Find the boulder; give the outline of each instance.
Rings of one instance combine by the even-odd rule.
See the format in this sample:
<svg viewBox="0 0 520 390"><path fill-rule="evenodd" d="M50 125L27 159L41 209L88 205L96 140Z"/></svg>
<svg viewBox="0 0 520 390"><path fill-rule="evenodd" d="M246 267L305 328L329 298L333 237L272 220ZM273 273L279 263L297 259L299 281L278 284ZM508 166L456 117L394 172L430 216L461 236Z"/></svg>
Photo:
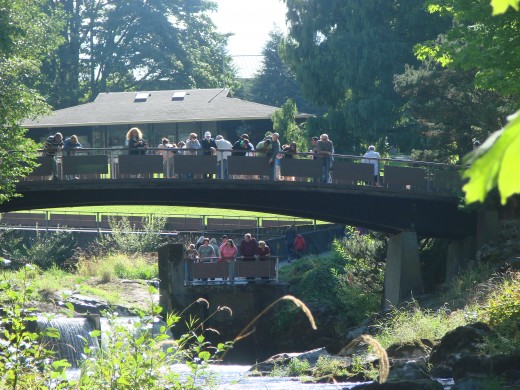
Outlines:
<svg viewBox="0 0 520 390"><path fill-rule="evenodd" d="M313 350L299 353L283 353L275 355L262 362L256 364L251 367L248 371L260 375L265 375L271 372L276 365L287 365L291 359L307 360L311 366L314 366L318 360L321 356L331 358L331 355L327 352L325 348L318 348Z"/></svg>
<svg viewBox="0 0 520 390"><path fill-rule="evenodd" d="M492 331L490 327L483 323L480 322L459 327L445 334L438 345L433 348L428 362L434 366L441 365L446 365L450 366L462 356L475 355L478 350L478 345L484 341L484 337L492 334Z"/></svg>
<svg viewBox="0 0 520 390"><path fill-rule="evenodd" d="M431 348L421 341L414 341L412 342L396 343L387 348L386 352L390 361L392 365L396 365L408 362L413 361L425 366L428 358L431 351Z"/></svg>

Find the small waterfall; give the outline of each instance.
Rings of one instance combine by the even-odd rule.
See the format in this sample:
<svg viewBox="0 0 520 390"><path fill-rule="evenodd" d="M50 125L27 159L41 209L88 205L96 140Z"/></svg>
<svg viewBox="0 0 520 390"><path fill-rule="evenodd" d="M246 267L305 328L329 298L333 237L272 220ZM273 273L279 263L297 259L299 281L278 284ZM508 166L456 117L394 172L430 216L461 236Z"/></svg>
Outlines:
<svg viewBox="0 0 520 390"><path fill-rule="evenodd" d="M55 318L50 320L39 318L37 326L40 331L46 328L54 328L58 330L60 334L60 339L44 337L42 341L48 349L55 351L58 359L66 359L73 367L78 368L78 363L82 358L84 343L83 339L78 336L84 337L88 342L91 347L99 348L99 343L97 338L93 338L88 334L94 330L93 323L86 318L76 317L74 318Z"/></svg>

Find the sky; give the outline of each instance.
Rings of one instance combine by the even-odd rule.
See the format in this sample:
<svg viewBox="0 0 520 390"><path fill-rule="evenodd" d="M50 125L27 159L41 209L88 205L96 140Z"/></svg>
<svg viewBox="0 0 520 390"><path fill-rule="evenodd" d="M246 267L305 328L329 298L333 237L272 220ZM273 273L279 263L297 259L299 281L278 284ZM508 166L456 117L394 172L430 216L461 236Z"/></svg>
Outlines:
<svg viewBox="0 0 520 390"><path fill-rule="evenodd" d="M228 52L234 59L236 64L239 69L239 76L249 76L255 72L261 63L261 57L258 57L269 37L269 33L277 26L281 31L286 32L285 19L286 8L282 0L216 0L218 7L218 12L210 14L220 33L232 33L235 35L228 39Z"/></svg>

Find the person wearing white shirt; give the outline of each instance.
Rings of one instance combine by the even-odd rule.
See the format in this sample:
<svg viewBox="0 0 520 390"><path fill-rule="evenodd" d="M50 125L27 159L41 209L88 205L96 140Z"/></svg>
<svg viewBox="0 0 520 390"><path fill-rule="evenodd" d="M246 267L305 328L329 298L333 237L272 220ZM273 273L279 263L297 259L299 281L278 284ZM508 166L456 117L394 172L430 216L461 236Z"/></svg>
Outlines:
<svg viewBox="0 0 520 390"><path fill-rule="evenodd" d="M379 163L380 155L379 153L375 151L375 146L371 145L370 145L367 152L365 153L361 162L364 163L368 163L373 164L374 168L374 180L373 184L378 186L379 178Z"/></svg>
<svg viewBox="0 0 520 390"><path fill-rule="evenodd" d="M222 135L218 135L215 139L215 143L217 147L217 162L218 166L217 175L217 179L222 179L220 178L227 179L228 177L228 172L227 159L231 152L227 152L227 150L232 150L232 144L228 140L224 139Z"/></svg>

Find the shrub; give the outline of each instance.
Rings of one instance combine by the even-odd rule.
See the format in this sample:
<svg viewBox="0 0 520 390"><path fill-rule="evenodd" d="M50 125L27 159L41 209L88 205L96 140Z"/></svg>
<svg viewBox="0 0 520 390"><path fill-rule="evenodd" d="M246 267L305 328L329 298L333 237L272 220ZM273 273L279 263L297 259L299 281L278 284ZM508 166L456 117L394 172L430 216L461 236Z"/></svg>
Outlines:
<svg viewBox="0 0 520 390"><path fill-rule="evenodd" d="M35 236L25 240L20 236L20 232L11 231L8 237L4 237L3 250L5 256L9 257L17 263L31 263L36 265L43 269L48 269L55 265L61 268L65 268L72 257L74 257L77 242L72 233L64 231L50 232L43 232L37 231Z"/></svg>
<svg viewBox="0 0 520 390"><path fill-rule="evenodd" d="M167 240L158 233L165 227L165 217L159 216L151 216L147 217L143 217L142 222L143 228L141 229L131 225L127 217L116 218L109 217L109 223L113 234L101 236L98 244L107 249L112 248L117 251L129 254L151 252L156 251L158 247Z"/></svg>
<svg viewBox="0 0 520 390"><path fill-rule="evenodd" d="M333 244L333 251L335 256L338 256L345 261L342 274L344 278L348 278L349 283L369 293L381 294L383 290L385 262L386 258L386 239L383 235L376 233L360 234L352 228L347 227L348 238L340 239L336 239Z"/></svg>
<svg viewBox="0 0 520 390"><path fill-rule="evenodd" d="M20 281L5 279L0 282L0 291L4 298L1 312L0 331L0 389L37 389L66 388L65 369L71 366L67 361L56 359L53 352L45 348L41 341L45 338L59 338L60 336L56 329L48 328L38 333L29 329L28 324L36 321L37 317L33 314L34 309L24 307L24 303L32 293L32 288L26 276ZM26 268L28 274L33 272L29 264Z"/></svg>
<svg viewBox="0 0 520 390"><path fill-rule="evenodd" d="M520 350L520 272L514 272L501 276L495 277L491 284L493 286L479 310L479 315L481 319L488 322L490 326L496 330L497 334L488 339L485 348L492 351L494 350L502 352L505 350L512 352Z"/></svg>

